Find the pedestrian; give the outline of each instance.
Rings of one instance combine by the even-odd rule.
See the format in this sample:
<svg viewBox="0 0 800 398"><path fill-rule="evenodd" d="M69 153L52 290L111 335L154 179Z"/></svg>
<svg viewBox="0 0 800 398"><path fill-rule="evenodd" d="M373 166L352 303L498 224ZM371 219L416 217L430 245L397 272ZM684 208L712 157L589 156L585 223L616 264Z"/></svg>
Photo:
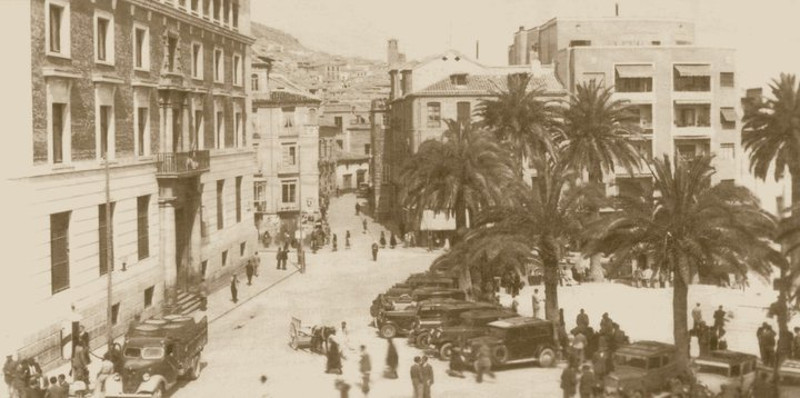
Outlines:
<svg viewBox="0 0 800 398"><path fill-rule="evenodd" d="M259 269L261 261L261 259L258 251L255 251L253 257L254 276L257 277L259 276Z"/></svg>
<svg viewBox="0 0 800 398"><path fill-rule="evenodd" d="M377 258L379 247L377 242L373 242L371 249L373 261L377 261Z"/></svg>
<svg viewBox="0 0 800 398"><path fill-rule="evenodd" d="M515 296L519 295L520 290L523 286L520 276L518 272L513 272L512 283L513 283L512 292L512 297L517 297Z"/></svg>
<svg viewBox="0 0 800 398"><path fill-rule="evenodd" d="M63 374L59 374L58 377L58 385L64 390L67 395L69 394L70 386L68 382L66 380L66 376Z"/></svg>
<svg viewBox="0 0 800 398"><path fill-rule="evenodd" d="M115 342L111 347L108 352L110 359L114 366L114 373L121 373L123 370L124 361L124 357L122 352L122 348L120 344Z"/></svg>
<svg viewBox="0 0 800 398"><path fill-rule="evenodd" d="M434 376L433 369L429 362L427 356L423 356L421 362L422 371L423 391L423 398L431 398L431 389L434 382Z"/></svg>
<svg viewBox="0 0 800 398"><path fill-rule="evenodd" d="M45 398L68 398L68 391L65 391L58 383L58 379L54 376L49 379L50 384L45 393Z"/></svg>
<svg viewBox="0 0 800 398"><path fill-rule="evenodd" d="M5 363L3 367L4 376L4 380L7 386L8 394L10 396L15 395L12 393L13 389L13 384L14 376L16 371L17 365L16 361L13 359L13 355L7 355Z"/></svg>
<svg viewBox="0 0 800 398"><path fill-rule="evenodd" d="M351 243L349 230L347 230L346 233L345 248L349 250L351 247Z"/></svg>
<svg viewBox="0 0 800 398"><path fill-rule="evenodd" d="M613 337L613 320L609 317L608 313L604 313L601 318L600 327L600 334L605 336Z"/></svg>
<svg viewBox="0 0 800 398"><path fill-rule="evenodd" d="M539 290L535 289L531 297L532 303L533 313L533 317L539 319L541 319L541 301L542 301L539 295Z"/></svg>
<svg viewBox="0 0 800 398"><path fill-rule="evenodd" d="M269 233L269 231L265 231L262 238L262 242L264 247L267 248L269 247L271 239L271 237Z"/></svg>
<svg viewBox="0 0 800 398"><path fill-rule="evenodd" d="M288 247L284 247L284 249L281 254L281 270L286 270L288 259L289 254L289 250Z"/></svg>
<svg viewBox="0 0 800 398"><path fill-rule="evenodd" d="M248 261L247 262L245 268L246 275L247 281L247 285L250 286L252 285L252 280L254 273L254 267L252 259Z"/></svg>
<svg viewBox="0 0 800 398"><path fill-rule="evenodd" d="M794 329L793 346L794 358L796 359L800 359L800 327L795 327Z"/></svg>
<svg viewBox="0 0 800 398"><path fill-rule="evenodd" d="M574 334L574 337L572 343L572 347L574 355L579 367L585 360L585 351L588 341L586 337L582 332L579 331Z"/></svg>
<svg viewBox="0 0 800 398"><path fill-rule="evenodd" d="M369 382L370 384L371 363L370 356L366 351L366 347L361 344L360 349L359 369L362 376L362 391L366 396L370 390Z"/></svg>
<svg viewBox="0 0 800 398"><path fill-rule="evenodd" d="M516 298L513 298L512 301L511 305L511 309L514 313L518 313L518 310L519 304Z"/></svg>
<svg viewBox="0 0 800 398"><path fill-rule="evenodd" d="M87 350L79 343L75 348L75 351L71 360L72 372L72 377L74 381L81 381L85 383L88 388L89 382L88 368L89 360L89 355Z"/></svg>
<svg viewBox="0 0 800 398"><path fill-rule="evenodd" d="M647 288L651 287L650 283L652 276L652 270L649 266L645 266L645 268L643 269L641 274L642 278L642 283L643 287Z"/></svg>
<svg viewBox="0 0 800 398"><path fill-rule="evenodd" d="M449 367L447 373L450 377L465 378L462 370L466 367L461 348L459 346L455 346L451 349L451 353L449 363Z"/></svg>
<svg viewBox="0 0 800 398"><path fill-rule="evenodd" d="M398 379L397 368L399 359L397 350L393 342L393 338L388 338L388 345L386 361L387 368L384 373L384 377L388 379Z"/></svg>
<svg viewBox="0 0 800 398"><path fill-rule="evenodd" d="M367 223L368 225L366 218L362 218L363 234L366 234L367 232Z"/></svg>
<svg viewBox="0 0 800 398"><path fill-rule="evenodd" d="M728 347L725 328L721 329L719 329L719 333L718 340L717 344L718 350L726 350L729 348Z"/></svg>
<svg viewBox="0 0 800 398"><path fill-rule="evenodd" d="M390 236L390 242L389 240L390 246L390 248L393 249L396 247L397 243L397 241L394 233L392 232Z"/></svg>
<svg viewBox="0 0 800 398"><path fill-rule="evenodd" d="M714 328L717 329L723 328L725 323L726 319L725 320L726 313L723 309L723 305L720 305L713 315L714 323Z"/></svg>
<svg viewBox="0 0 800 398"><path fill-rule="evenodd" d="M78 342L85 348L83 349L87 350L87 355L90 348L90 337L84 325L79 326L79 331ZM87 363L87 364L91 362L90 359Z"/></svg>
<svg viewBox="0 0 800 398"><path fill-rule="evenodd" d="M379 243L380 241L380 246L381 248L385 248L386 246L386 242L385 233L386 232L382 231L380 233Z"/></svg>
<svg viewBox="0 0 800 398"><path fill-rule="evenodd" d="M563 398L571 398L575 396L576 392L577 377L577 373L570 363L562 372L561 379L561 387L563 391Z"/></svg>
<svg viewBox="0 0 800 398"><path fill-rule="evenodd" d="M343 379L339 378L338 377L335 381L335 387L340 393L340 398L348 398L349 396L349 391L351 387L350 385L346 383Z"/></svg>
<svg viewBox="0 0 800 398"><path fill-rule="evenodd" d="M764 334L764 343L765 347L766 359L764 360L765 364L770 366L774 365L775 355L776 334L770 325L767 325L767 329Z"/></svg>
<svg viewBox="0 0 800 398"><path fill-rule="evenodd" d="M582 369L582 373L580 378L580 382L579 391L580 398L592 398L595 390L596 378L594 373L590 365L584 365Z"/></svg>
<svg viewBox="0 0 800 398"><path fill-rule="evenodd" d="M474 365L476 373L476 383L482 383L483 379L483 375L486 374L491 376L494 380L495 376L491 369L492 365L490 348L486 344L482 344L478 351L478 357Z"/></svg>
<svg viewBox="0 0 800 398"><path fill-rule="evenodd" d="M699 324L702 322L702 311L701 304L698 302L694 308L692 309L691 314L693 321L693 329L697 329Z"/></svg>
<svg viewBox="0 0 800 398"><path fill-rule="evenodd" d="M230 287L231 295L233 303L237 303L238 301L238 286L239 282L237 277L234 273L231 278Z"/></svg>
<svg viewBox="0 0 800 398"><path fill-rule="evenodd" d="M358 216L360 215L360 205L357 201L355 204L355 215Z"/></svg>
<svg viewBox="0 0 800 398"><path fill-rule="evenodd" d="M710 333L709 329L705 323L701 321L697 331L699 351L700 356L706 356L709 352L711 347L710 342Z"/></svg>
<svg viewBox="0 0 800 398"><path fill-rule="evenodd" d="M767 364L767 356L765 340L765 335L768 328L767 322L763 322L761 327L758 328L756 335L759 347L761 360L765 364Z"/></svg>
<svg viewBox="0 0 800 398"><path fill-rule="evenodd" d="M103 357L100 370L98 371L96 380L97 384L96 388L99 388L99 391L104 395L106 391L106 382L107 378L114 374L114 364L111 360L110 352L107 352Z"/></svg>
<svg viewBox="0 0 800 398"><path fill-rule="evenodd" d="M588 314L586 314L583 308L581 308L579 313L576 318L576 325L580 328L588 328L590 323L589 320Z"/></svg>
<svg viewBox="0 0 800 398"><path fill-rule="evenodd" d="M208 290L208 285L206 279L202 276L199 284L200 304L200 311L207 311L208 295L209 291Z"/></svg>
<svg viewBox="0 0 800 398"><path fill-rule="evenodd" d="M281 269L282 258L282 249L279 245L276 255L276 269L279 270ZM334 246L335 248L335 243Z"/></svg>
<svg viewBox="0 0 800 398"><path fill-rule="evenodd" d="M335 335L335 330L333 330L327 341L328 341L326 369L326 373L331 373L342 374L342 365L341 361L342 357L340 346L334 337Z"/></svg>
<svg viewBox="0 0 800 398"><path fill-rule="evenodd" d="M332 239L332 251L336 252L338 249L338 239L336 234L333 234Z"/></svg>
<svg viewBox="0 0 800 398"><path fill-rule="evenodd" d="M414 356L414 363L410 369L410 376L412 384L413 394L413 398L423 398L424 395L423 390L423 380L422 375L421 358L418 356Z"/></svg>
<svg viewBox="0 0 800 398"><path fill-rule="evenodd" d="M602 344L600 348L594 354L592 363L594 368L595 374L598 378L603 378L608 372L608 366L610 359L610 355L606 345Z"/></svg>

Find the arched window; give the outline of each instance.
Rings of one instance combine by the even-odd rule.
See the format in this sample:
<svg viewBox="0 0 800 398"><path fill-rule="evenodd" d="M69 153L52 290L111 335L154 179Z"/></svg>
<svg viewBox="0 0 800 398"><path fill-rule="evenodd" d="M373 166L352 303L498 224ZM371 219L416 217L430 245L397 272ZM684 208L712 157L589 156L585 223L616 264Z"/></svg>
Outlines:
<svg viewBox="0 0 800 398"><path fill-rule="evenodd" d="M257 74L252 74L251 77L251 91L258 91L259 89L259 79Z"/></svg>

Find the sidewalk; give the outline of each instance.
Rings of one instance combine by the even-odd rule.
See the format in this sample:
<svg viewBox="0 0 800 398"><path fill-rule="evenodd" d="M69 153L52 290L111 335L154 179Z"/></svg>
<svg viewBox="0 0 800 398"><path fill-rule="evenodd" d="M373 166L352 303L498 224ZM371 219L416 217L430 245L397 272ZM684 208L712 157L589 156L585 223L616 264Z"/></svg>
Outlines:
<svg viewBox="0 0 800 398"><path fill-rule="evenodd" d="M295 259L290 256L286 271L275 269L276 262L274 255L274 251L270 252L262 248L258 250L261 258L258 277L253 276L252 285L247 286L247 280L243 266L235 272L239 278L238 299L237 303L232 302L229 280L217 290L211 292L207 298L207 311L196 310L190 314L198 320L207 317L209 325L262 293L292 276L299 273ZM104 346L93 351L89 368L91 387L94 387L94 382L101 365L102 357L108 349ZM68 360L66 363L49 371L44 372L47 378L61 374L67 375L67 380L71 380L69 373L71 366ZM115 339L116 343L124 344L124 336L120 336ZM215 344L210 339L209 344Z"/></svg>

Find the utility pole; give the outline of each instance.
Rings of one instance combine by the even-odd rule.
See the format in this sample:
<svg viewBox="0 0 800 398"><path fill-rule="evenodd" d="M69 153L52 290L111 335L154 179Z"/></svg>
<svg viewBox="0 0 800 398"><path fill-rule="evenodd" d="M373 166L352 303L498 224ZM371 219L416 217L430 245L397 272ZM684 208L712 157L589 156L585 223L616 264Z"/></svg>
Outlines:
<svg viewBox="0 0 800 398"><path fill-rule="evenodd" d="M110 176L108 150L106 148L105 159L105 238L107 276L107 342L109 350L113 344L112 297L113 251L111 247L113 243L112 237L111 218L110 183Z"/></svg>

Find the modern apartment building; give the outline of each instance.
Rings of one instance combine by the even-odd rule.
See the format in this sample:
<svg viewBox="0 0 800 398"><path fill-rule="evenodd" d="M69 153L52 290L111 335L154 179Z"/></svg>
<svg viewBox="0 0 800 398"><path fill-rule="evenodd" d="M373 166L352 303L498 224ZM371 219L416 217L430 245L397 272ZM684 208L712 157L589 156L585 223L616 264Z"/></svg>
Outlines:
<svg viewBox="0 0 800 398"><path fill-rule="evenodd" d="M320 100L296 86L281 75L270 73L271 63L269 59L260 59L252 65L251 83L253 144L257 150L258 170L254 183L256 220L260 234L267 230L274 238L281 232L294 233L298 216L304 213L313 214L319 211L319 187L320 183L318 110L320 106Z"/></svg>
<svg viewBox="0 0 800 398"><path fill-rule="evenodd" d="M4 98L14 98L17 113L13 116L14 137L4 144L4 161L14 161L4 169L4 183L12 183L20 202L14 213L25 225L6 224L6 229L22 228L8 246L8 257L16 260L4 268L2 279L13 280L14 299L3 306L2 315L5 320L20 319L4 331L3 341L24 357L34 356L46 367L59 363L70 330L63 327L74 305L96 346L104 344L109 303L114 334L122 334L132 316L179 310L178 295L192 290L203 277L212 283L225 277L251 254L256 238L251 207L255 158L246 133L248 90L243 81L249 70L249 0L158 1L150 0L98 0L90 1L36 0L2 5L3 20L16 28L9 36L19 39L7 55L25 65L26 72L12 76L20 82L6 87ZM106 288L109 275L113 281L110 303ZM110 197L110 209L106 209L106 191Z"/></svg>
<svg viewBox="0 0 800 398"><path fill-rule="evenodd" d="M714 153L715 181L739 181L742 158L739 120L741 114L733 49L701 47L694 44L694 26L691 22L671 20L632 20L620 18L599 19L555 19L529 30L520 29L514 36L514 42L509 48L509 60L512 65L536 63L552 66L558 78L569 92L574 92L576 85L592 80L614 88L614 98L630 102L639 114L643 135L639 145L644 156L660 156L667 153L673 159L686 159L702 154ZM611 195L634 185L650 182L649 172L643 168L632 177L621 169L606 178Z"/></svg>
<svg viewBox="0 0 800 398"><path fill-rule="evenodd" d="M388 125L385 129L381 169L374 171L382 176L377 209L391 209L390 219L398 224L403 223L405 231L424 229L435 230L453 230L455 225L454 219L441 215L429 215L420 220L409 219L399 202L398 194L401 187L400 174L404 162L418 150L420 144L428 139L439 139L447 128L446 120L474 121L474 112L481 100L493 98L499 90L505 89L508 74L527 72L532 74L531 86L541 87L549 98L563 96L563 86L557 81L553 69L526 65L511 67L492 67L483 65L454 50L450 50L427 58L421 61L410 62L389 71L391 86L390 96L387 103L386 118ZM373 123L378 124L378 119L373 117Z"/></svg>

